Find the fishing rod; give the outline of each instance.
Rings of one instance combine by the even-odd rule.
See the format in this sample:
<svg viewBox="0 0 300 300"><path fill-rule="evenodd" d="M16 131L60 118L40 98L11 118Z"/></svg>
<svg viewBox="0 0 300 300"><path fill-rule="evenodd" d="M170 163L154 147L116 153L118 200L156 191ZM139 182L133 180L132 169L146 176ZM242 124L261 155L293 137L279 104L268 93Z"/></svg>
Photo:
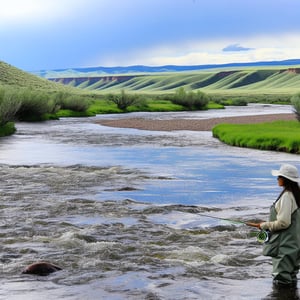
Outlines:
<svg viewBox="0 0 300 300"><path fill-rule="evenodd" d="M224 218L213 216L200 213L196 213L199 215L205 217L216 219L226 221L233 223L237 223L245 225L247 225L247 223L239 220L235 220L227 218Z"/></svg>
<svg viewBox="0 0 300 300"><path fill-rule="evenodd" d="M199 215L205 217L211 218L219 220L226 221L233 223L242 224L250 227L254 227L252 223L240 221L241 220L235 220L227 218L223 218L209 215L201 213L197 213L197 215ZM261 229L260 230L256 235L257 241L261 243L265 243L269 241L270 237L270 231Z"/></svg>

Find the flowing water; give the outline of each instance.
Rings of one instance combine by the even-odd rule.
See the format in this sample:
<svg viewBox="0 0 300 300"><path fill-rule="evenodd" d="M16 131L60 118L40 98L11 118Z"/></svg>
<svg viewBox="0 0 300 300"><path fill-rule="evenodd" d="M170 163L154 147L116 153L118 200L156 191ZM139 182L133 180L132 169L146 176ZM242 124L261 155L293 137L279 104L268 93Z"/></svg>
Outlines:
<svg viewBox="0 0 300 300"><path fill-rule="evenodd" d="M242 221L264 219L268 218L268 209L280 191L274 178L270 173L271 169L277 169L283 161L299 165L299 156L273 152L229 147L212 138L211 132L193 132L187 131L157 132L104 127L94 123L99 119L106 118L140 116L147 118L197 118L283 112L290 112L290 108L285 106L265 106L254 105L243 108L229 108L224 111L214 111L190 113L145 113L77 119L70 118L38 124L18 123L16 135L0 139L0 193L1 197L0 212L0 268L0 299L111 299L115 300L128 299L288 299L286 290L283 295L272 287L271 270L271 260L261 255L262 247L255 237L256 232L241 224L204 216L205 215ZM20 274L28 264L43 260L62 266L63 270L43 277ZM290 299L298 292L293 289Z"/></svg>

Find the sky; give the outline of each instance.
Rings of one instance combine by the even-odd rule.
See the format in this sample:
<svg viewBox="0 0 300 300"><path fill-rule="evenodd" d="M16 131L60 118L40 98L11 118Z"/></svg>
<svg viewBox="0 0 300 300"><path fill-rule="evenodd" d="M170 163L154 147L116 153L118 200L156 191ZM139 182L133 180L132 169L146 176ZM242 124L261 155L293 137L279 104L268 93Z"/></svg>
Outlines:
<svg viewBox="0 0 300 300"><path fill-rule="evenodd" d="M167 65L195 65L280 60L300 58L300 0L0 0L0 60L27 71L31 71L103 66L108 67L138 65L158 66Z"/></svg>

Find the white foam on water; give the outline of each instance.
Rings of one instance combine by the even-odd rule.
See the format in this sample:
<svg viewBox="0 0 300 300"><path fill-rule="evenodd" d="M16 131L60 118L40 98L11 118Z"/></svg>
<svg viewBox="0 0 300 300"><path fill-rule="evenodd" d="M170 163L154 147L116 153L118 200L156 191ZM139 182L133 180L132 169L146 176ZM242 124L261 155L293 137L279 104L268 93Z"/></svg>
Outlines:
<svg viewBox="0 0 300 300"><path fill-rule="evenodd" d="M223 254L218 254L216 255L212 257L211 257L210 261L216 264L225 264L229 261L230 257L230 256Z"/></svg>

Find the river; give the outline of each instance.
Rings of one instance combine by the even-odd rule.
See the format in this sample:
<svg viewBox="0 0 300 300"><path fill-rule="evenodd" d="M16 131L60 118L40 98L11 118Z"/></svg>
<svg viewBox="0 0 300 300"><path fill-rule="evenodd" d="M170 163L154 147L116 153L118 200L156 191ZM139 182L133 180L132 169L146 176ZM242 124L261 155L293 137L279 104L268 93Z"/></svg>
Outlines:
<svg viewBox="0 0 300 300"><path fill-rule="evenodd" d="M232 147L223 144L212 137L211 132L180 131L160 132L105 127L94 123L101 118L123 118L135 116L157 118L203 118L254 114L291 112L291 107L276 105L251 105L247 107L230 107L224 110L187 113L142 113L98 116L90 118L69 118L41 123L17 123L17 134L0 139L0 192L1 196L0 225L1 250L0 299L16 300L21 299L104 299L121 300L125 299L172 300L195 299L289 299L272 287L271 262L269 258L262 256L262 245L255 237L256 232L241 224L209 217L223 218L243 221L267 218L269 207L281 190L270 172L285 162L299 165L299 155ZM20 274L27 265L42 260L60 265L64 270L43 277ZM296 297L297 290L292 290L290 297Z"/></svg>

